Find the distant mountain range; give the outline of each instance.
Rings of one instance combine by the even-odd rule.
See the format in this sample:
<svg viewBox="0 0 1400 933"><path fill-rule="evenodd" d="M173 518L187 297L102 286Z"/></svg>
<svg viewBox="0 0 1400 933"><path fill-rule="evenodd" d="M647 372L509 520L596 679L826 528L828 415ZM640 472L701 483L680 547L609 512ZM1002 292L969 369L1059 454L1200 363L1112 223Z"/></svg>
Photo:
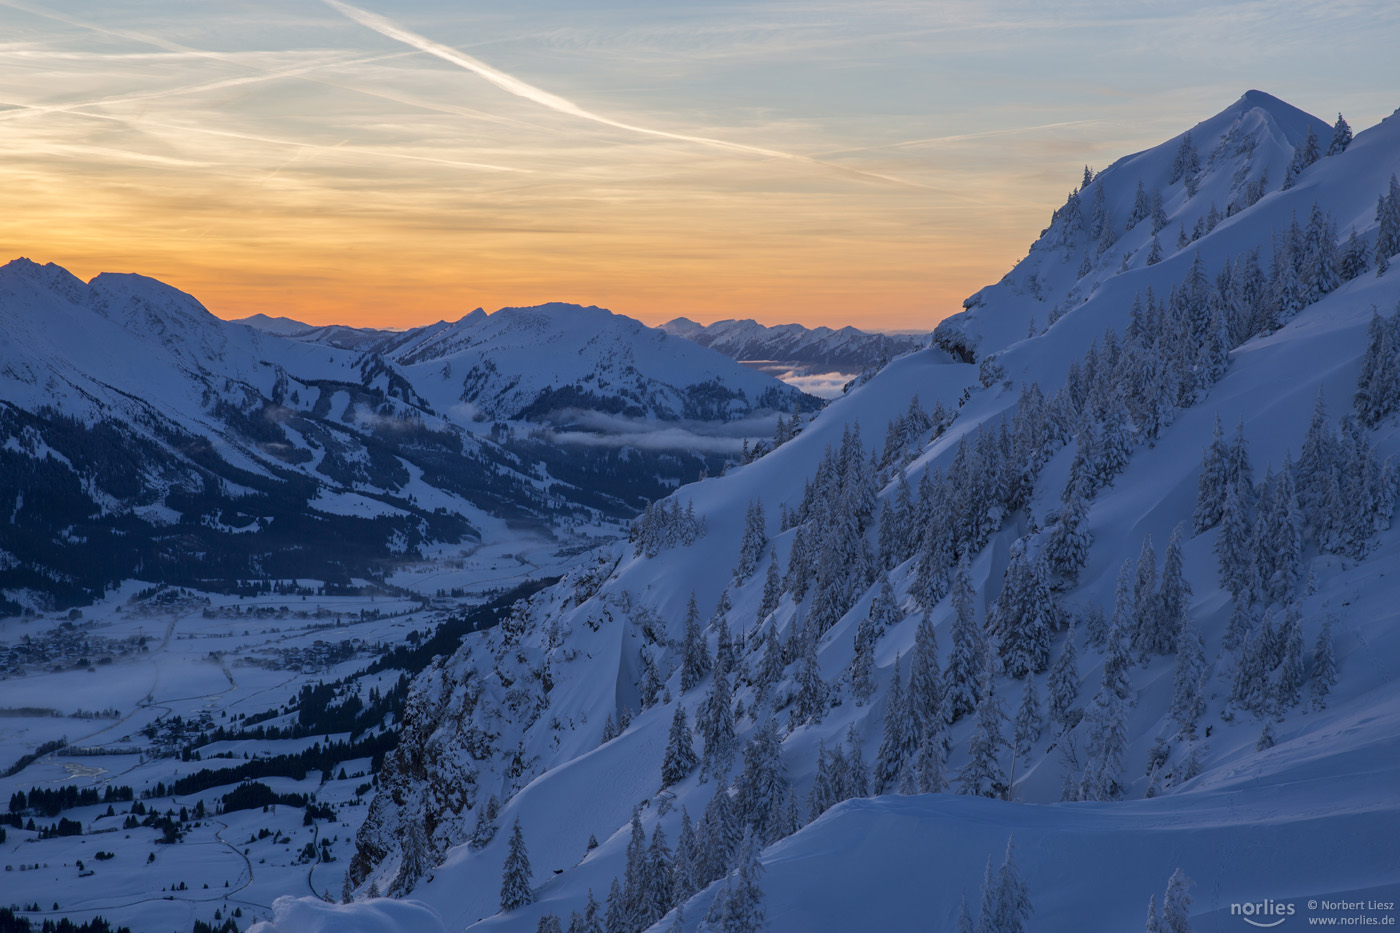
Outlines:
<svg viewBox="0 0 1400 933"><path fill-rule="evenodd" d="M798 324L767 326L752 320L723 320L704 326L681 316L660 326L662 330L718 351L735 360L756 363L769 362L808 373L831 372L858 374L914 350L927 343L927 336L868 333L849 326L838 329L826 327L808 328Z"/></svg>
<svg viewBox="0 0 1400 933"><path fill-rule="evenodd" d="M186 293L140 275L103 274L86 283L59 267L18 259L0 268L0 507L0 614L45 601L81 602L124 576L211 585L251 577L308 577L344 582L373 574L375 563L411 555L426 543L473 538L500 519L551 529L563 522L626 518L674 484L724 466L726 444L737 454L742 433L769 433L777 412L817 409L821 402L731 359L602 309L559 304L486 313L403 332L301 327L285 319L259 318L256 327L219 320ZM672 447L630 444L615 425L675 424ZM723 443L689 444L709 431Z"/></svg>

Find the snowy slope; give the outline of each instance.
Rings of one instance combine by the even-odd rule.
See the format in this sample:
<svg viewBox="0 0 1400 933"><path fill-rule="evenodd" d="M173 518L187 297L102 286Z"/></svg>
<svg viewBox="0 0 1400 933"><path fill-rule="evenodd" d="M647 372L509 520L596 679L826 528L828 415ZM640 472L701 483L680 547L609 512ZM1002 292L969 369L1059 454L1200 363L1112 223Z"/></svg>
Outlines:
<svg viewBox="0 0 1400 933"><path fill-rule="evenodd" d="M1188 913L1196 929L1243 929L1236 904L1288 903L1302 919L1311 900L1400 900L1400 871L1391 855L1400 815L1393 779L1400 762L1400 629L1395 624L1400 527L1393 527L1400 412L1360 426L1350 417L1359 383L1400 405L1396 343L1364 365L1375 307L1390 312L1400 298L1400 272L1331 275L1329 243L1340 255L1353 228L1369 251L1399 228L1378 228L1375 205L1400 167L1400 118L1393 117L1282 183L1311 126L1327 148L1330 128L1269 96L1253 92L1192 131L1200 167L1169 184L1182 138L1120 161L1094 179L1116 229L1081 277L1088 232L1062 214L1014 271L939 330L940 346L901 357L830 405L794 438L749 465L681 489L636 534L517 609L414 682L402 742L387 764L349 872L353 894L406 894L435 910L447 927L532 931L547 912L563 921L652 861L629 859L634 812L646 844L659 826L673 852L683 819L746 804L755 786L777 789L749 818L763 839L761 884L770 930L953 929L962 897L978 912L985 864L1000 865L1010 836L1033 911L1029 930L1117 930L1136 926L1178 868L1195 881ZM1298 463L1319 392L1327 409L1319 424L1353 452L1332 466L1354 495L1306 522L1261 508L1249 559L1269 571L1234 598L1215 558L1227 521L1194 527L1203 456L1217 421L1241 426L1250 464L1233 493L1286 501L1285 456ZM951 673L965 627L947 590L960 549L966 560L967 610L1001 660L974 712L941 718L950 748L939 780L935 720L903 700L913 665L937 658L943 700L982 683ZM678 703L693 727L723 708L734 715L734 759L711 776L706 763L663 789L661 772ZM1133 563L1148 542L1178 554L1186 586L1178 639L1164 649L1129 647L1164 613L1158 557L1147 585L1133 585ZM1013 720L1028 681L1041 698L1041 731L1019 752L991 743L996 781L972 781L996 697ZM1076 573L1055 571L1020 616L1020 568L1043 565L1071 511L1060 498L1069 483L1091 542ZM724 852L715 877L654 928L694 930L742 864L705 828L698 857ZM856 744L866 765L897 765L885 788L811 795L835 748L849 760ZM502 869L517 820L530 858L535 903L501 912ZM706 673L685 690L688 604L694 600L708 658L733 644L738 674ZM1122 231L1139 183L1163 190L1160 260L1148 264L1153 224ZM744 759L759 761L771 715L781 776L753 785ZM767 513L751 575L736 577L756 501ZM1189 729L1172 710L1179 680L1203 708ZM1351 515L1366 500L1345 547L1328 538L1327 516ZM868 645L873 694L859 694L852 660ZM1061 721L1044 721L1046 701L1077 687ZM885 583L895 600L883 631L861 631L882 609ZM1276 555L1288 521L1300 548L1290 565ZM1025 679L1007 673L1038 647L1048 652ZM1295 624L1307 654L1295 671L1285 660ZM931 731L884 752L912 719ZM1052 666L1072 643L1079 659L1065 678ZM1213 200L1223 218L1189 240ZM1263 291L1250 288L1251 253L1266 270ZM781 598L764 606L773 561ZM1200 635L1200 672L1190 666L1192 632ZM1323 657L1334 657L1337 681L1328 692ZM1249 674L1271 650L1285 658Z"/></svg>

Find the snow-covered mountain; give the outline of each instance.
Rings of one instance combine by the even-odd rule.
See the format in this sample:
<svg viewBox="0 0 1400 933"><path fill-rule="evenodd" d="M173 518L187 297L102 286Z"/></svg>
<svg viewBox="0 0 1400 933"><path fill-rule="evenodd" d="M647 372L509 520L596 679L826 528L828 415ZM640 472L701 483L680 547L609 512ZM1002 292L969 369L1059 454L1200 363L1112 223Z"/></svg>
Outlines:
<svg viewBox="0 0 1400 933"><path fill-rule="evenodd" d="M472 540L507 521L548 528L629 517L653 498L739 454L743 435L768 436L778 412L818 407L816 399L710 351L601 310L562 306L511 310L403 333L327 328L299 331L287 321L261 322L263 329L218 320L189 295L143 276L102 274L86 284L62 269L19 259L0 269L0 510L10 518L0 532L0 613L31 602L81 603L124 576L183 583L265 577L311 577L339 582L368 575L375 562L414 553L427 543ZM665 442L638 445L631 438L647 426L687 419Z"/></svg>
<svg viewBox="0 0 1400 933"><path fill-rule="evenodd" d="M1400 449L1400 271L1400 116L1351 136L1253 90L1216 117L1086 179L1019 265L938 329L937 346L901 357L827 407L793 439L744 467L682 488L635 522L633 538L520 605L498 627L471 637L412 683L402 741L387 762L346 883L347 908L288 901L278 907L287 927L341 929L377 913L375 894L407 895L439 914L446 929L753 930L760 911L773 931L900 929L984 930L1136 929L1159 904L1170 929L1243 929L1243 918L1393 916L1393 906L1345 910L1327 904L1396 901L1400 724L1399 529L1392 524Z"/></svg>
<svg viewBox="0 0 1400 933"><path fill-rule="evenodd" d="M772 362L813 372L828 371L859 373L916 349L924 343L924 338L911 335L894 335L864 332L850 326L837 329L826 327L807 328L797 323L768 327L751 320L725 320L703 325L682 317L661 325L662 330L718 351L735 360Z"/></svg>

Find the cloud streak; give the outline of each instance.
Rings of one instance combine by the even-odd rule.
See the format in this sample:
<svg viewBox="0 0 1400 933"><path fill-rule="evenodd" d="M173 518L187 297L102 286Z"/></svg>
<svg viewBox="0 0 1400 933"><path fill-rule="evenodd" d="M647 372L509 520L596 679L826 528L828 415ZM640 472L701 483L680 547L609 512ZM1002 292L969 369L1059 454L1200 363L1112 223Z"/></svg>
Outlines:
<svg viewBox="0 0 1400 933"><path fill-rule="evenodd" d="M373 31L472 72L505 92L566 115L630 133L683 142L739 153L792 161L839 171L843 173L907 187L920 188L925 186L891 176L851 168L794 153L709 137L663 130L625 122L588 110L569 100L505 73L471 56L411 31L373 12L336 0L323 0L326 4L348 18Z"/></svg>

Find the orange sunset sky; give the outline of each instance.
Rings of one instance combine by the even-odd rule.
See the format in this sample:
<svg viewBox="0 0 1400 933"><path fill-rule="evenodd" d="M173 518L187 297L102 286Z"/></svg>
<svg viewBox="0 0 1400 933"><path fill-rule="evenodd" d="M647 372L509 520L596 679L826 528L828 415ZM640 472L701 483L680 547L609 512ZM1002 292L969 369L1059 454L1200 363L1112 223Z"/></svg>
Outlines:
<svg viewBox="0 0 1400 933"><path fill-rule="evenodd" d="M1133 12L1133 5L1084 3L1043 14L1041 5L945 2L617 4L398 2L356 7L339 2L105 5L0 1L0 255L60 263L85 279L102 271L141 271L191 292L218 316L283 315L314 323L407 327L486 308L560 300L601 305L655 324L682 315L703 321L734 317L885 329L928 329L1019 258L1083 171L1171 137L1256 86L1330 120L1342 109L1357 129L1375 122L1394 105L1393 4L1189 4L1179 12ZM1348 36L1349 52L1299 70L1297 57L1334 34Z"/></svg>

